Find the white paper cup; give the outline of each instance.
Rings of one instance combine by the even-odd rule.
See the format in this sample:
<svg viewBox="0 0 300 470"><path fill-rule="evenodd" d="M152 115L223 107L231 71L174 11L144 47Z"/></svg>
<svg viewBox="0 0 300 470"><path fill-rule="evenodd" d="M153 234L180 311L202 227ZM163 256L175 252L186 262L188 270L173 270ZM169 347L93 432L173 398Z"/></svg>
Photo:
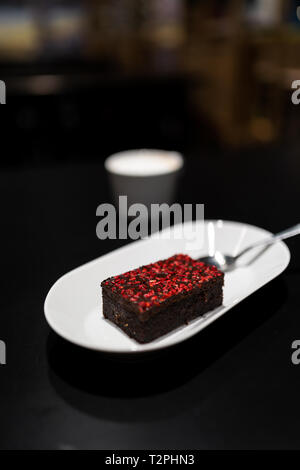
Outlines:
<svg viewBox="0 0 300 470"><path fill-rule="evenodd" d="M128 206L137 203L141 203L149 208L151 204L159 204L163 203L172 204L174 200L179 173L183 166L184 162L182 155L178 152L148 149L132 150L116 153L107 158L105 162L105 167L108 173L112 189L115 202L118 203L119 196L127 196L127 200Z"/></svg>

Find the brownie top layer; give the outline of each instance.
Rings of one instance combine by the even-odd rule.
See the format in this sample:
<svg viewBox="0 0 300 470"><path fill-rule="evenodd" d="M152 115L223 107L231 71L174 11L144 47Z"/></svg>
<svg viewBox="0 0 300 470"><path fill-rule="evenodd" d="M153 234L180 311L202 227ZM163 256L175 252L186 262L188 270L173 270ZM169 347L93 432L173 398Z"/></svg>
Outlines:
<svg viewBox="0 0 300 470"><path fill-rule="evenodd" d="M167 259L143 266L134 270L110 278L102 282L100 286L105 287L113 293L119 295L125 300L135 306L140 313L145 312L162 304L173 297L181 296L189 293L195 289L200 287L205 283L214 278L223 277L223 273L215 267L195 260L184 254L177 254Z"/></svg>

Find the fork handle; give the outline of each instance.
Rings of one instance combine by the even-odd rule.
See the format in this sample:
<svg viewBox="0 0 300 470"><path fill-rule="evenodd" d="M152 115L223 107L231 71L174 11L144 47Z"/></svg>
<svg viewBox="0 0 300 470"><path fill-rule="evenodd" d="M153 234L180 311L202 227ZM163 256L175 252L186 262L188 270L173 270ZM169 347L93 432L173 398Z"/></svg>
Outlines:
<svg viewBox="0 0 300 470"><path fill-rule="evenodd" d="M261 246L267 246L277 242L278 241L286 239L297 235L300 234L300 224L298 224L290 228L284 230L278 233L273 235L267 239L261 240L255 243L241 251L236 257L236 259L243 255L247 252L253 248Z"/></svg>

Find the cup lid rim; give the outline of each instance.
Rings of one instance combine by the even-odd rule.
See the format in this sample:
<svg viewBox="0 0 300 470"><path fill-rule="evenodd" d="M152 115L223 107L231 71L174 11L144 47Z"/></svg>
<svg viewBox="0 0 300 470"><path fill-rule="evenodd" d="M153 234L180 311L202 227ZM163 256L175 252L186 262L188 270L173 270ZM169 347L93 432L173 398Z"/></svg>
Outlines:
<svg viewBox="0 0 300 470"><path fill-rule="evenodd" d="M118 152L111 155L107 157L104 163L105 169L110 173L123 176L130 177L151 177L164 175L174 173L178 171L182 168L184 163L184 159L182 154L176 151L172 151L157 149L134 149L132 150L127 150ZM137 171L133 172L127 171L123 169L119 170L114 167L113 163L118 159L132 155L142 155L143 153L148 155L169 157L174 159L174 156L176 161L173 168L163 168L158 171L149 172L141 173Z"/></svg>

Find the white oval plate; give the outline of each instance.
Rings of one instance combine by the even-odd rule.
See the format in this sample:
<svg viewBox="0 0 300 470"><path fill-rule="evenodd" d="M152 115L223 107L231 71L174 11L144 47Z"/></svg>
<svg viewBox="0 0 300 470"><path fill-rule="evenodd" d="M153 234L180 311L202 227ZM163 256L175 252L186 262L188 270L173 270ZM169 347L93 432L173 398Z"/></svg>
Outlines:
<svg viewBox="0 0 300 470"><path fill-rule="evenodd" d="M255 258L257 251L251 255L251 263L225 275L224 298L222 306L150 343L142 345L131 339L117 327L103 317L100 284L102 280L148 263L167 258L177 253L185 253L196 258L218 250L226 254L234 255L247 246L270 235L266 230L246 224L219 220L213 221L197 222L197 228L202 235L197 243L198 249L188 240L189 232L195 229L195 224L189 223L184 224L185 233L178 238L174 238L174 227L169 232L173 237L162 240L162 233L134 242L75 269L61 277L51 288L46 298L44 308L47 321L52 329L58 334L71 342L86 348L113 353L134 353L161 349L183 341L199 332L245 298L280 274L289 265L290 253L285 243L279 242L271 246ZM177 225L176 230L184 226Z"/></svg>

